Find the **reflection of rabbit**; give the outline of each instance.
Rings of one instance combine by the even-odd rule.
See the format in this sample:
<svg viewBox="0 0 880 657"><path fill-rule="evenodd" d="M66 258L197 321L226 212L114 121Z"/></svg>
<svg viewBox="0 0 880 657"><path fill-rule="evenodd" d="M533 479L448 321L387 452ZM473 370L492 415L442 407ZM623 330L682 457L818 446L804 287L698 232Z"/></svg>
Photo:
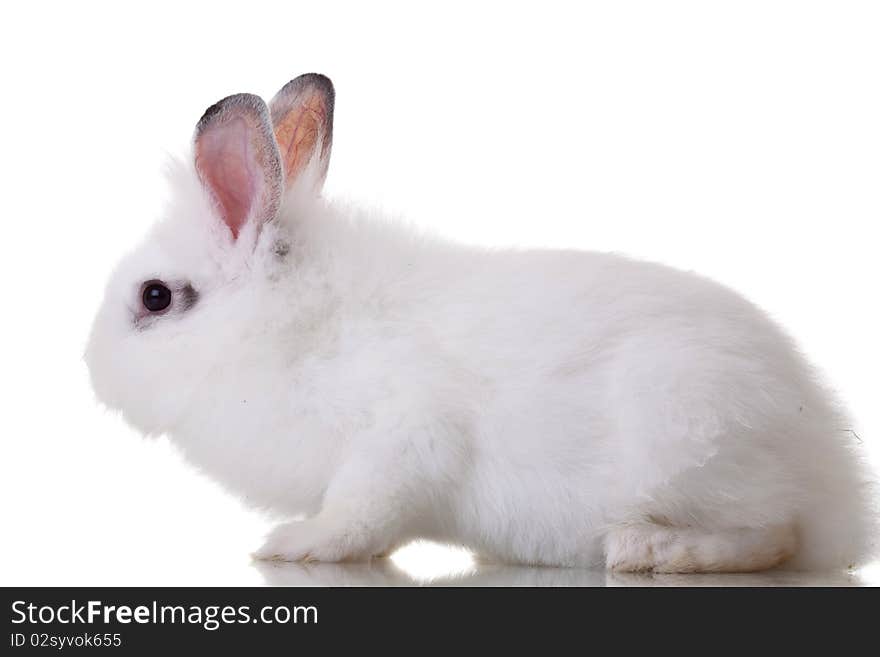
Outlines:
<svg viewBox="0 0 880 657"><path fill-rule="evenodd" d="M398 567L389 559L375 559L367 563L292 563L273 561L256 562L256 566L265 579L267 584L281 586L397 586L487 587L504 586L604 586L606 581L606 571L598 570L544 567L530 567L488 564L484 564L455 575L446 575L425 579L412 577Z"/></svg>
<svg viewBox="0 0 880 657"><path fill-rule="evenodd" d="M611 587L789 587L848 587L865 585L861 577L856 574L842 571L817 573L809 572L797 572L789 570L775 570L771 572L757 573L703 573L699 574L608 572L605 586Z"/></svg>
<svg viewBox="0 0 880 657"><path fill-rule="evenodd" d="M864 555L867 513L860 469L845 424L786 336L755 307L712 281L668 268L603 254L562 251L490 251L454 246L319 198L330 153L334 96L329 79L307 74L287 84L268 106L255 95L232 95L208 109L196 128L193 164L177 170L169 215L115 271L92 333L87 358L98 397L147 434L168 433L190 460L253 503L309 519L278 526L258 554L264 557L334 561L379 555L416 536L463 543L498 560L532 564L608 566L620 570L739 571L771 567L795 555L796 566L845 566Z"/></svg>
<svg viewBox="0 0 880 657"><path fill-rule="evenodd" d="M440 586L491 587L506 586L649 587L702 586L711 587L821 586L825 587L862 585L863 581L856 575L848 573L803 573L779 570L766 573L718 573L696 574L636 573L567 568L533 567L482 564L462 573L421 580L407 575L387 559L376 559L368 563L292 563L273 561L256 561L256 566L268 585L283 586L361 587L366 586Z"/></svg>

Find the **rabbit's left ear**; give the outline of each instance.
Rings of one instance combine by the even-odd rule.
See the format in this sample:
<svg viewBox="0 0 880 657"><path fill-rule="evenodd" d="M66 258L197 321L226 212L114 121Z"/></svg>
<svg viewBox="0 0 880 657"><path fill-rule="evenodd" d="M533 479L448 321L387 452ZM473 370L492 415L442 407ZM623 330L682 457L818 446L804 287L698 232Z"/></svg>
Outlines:
<svg viewBox="0 0 880 657"><path fill-rule="evenodd" d="M271 101L269 105L275 137L280 152L285 174L285 183L288 188L303 180L316 191L320 191L328 168L332 141L334 101L334 89L331 80L323 75L311 73L299 76L285 85Z"/></svg>

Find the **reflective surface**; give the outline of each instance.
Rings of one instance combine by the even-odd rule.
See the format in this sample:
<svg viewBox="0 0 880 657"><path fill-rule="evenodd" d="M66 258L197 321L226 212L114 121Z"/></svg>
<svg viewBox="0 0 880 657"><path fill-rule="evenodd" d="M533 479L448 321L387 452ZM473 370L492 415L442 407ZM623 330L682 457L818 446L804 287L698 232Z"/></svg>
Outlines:
<svg viewBox="0 0 880 657"><path fill-rule="evenodd" d="M479 587L512 586L665 587L689 586L706 587L830 586L839 587L871 585L869 579L858 573L803 573L780 571L751 574L719 574L691 575L610 573L599 570L585 570L518 567L494 565L476 565L461 573L425 579L413 577L388 558L365 564L300 564L273 562L255 562L254 567L261 573L267 585L284 586L472 586Z"/></svg>

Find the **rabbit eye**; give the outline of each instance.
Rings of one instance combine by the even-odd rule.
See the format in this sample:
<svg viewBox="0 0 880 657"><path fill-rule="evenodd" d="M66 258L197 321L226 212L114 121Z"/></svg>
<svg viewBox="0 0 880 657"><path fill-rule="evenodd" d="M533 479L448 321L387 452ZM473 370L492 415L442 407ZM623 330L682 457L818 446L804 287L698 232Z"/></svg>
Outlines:
<svg viewBox="0 0 880 657"><path fill-rule="evenodd" d="M142 295L143 306L150 312L160 312L168 308L171 303L172 297L171 290L164 284L157 281L146 283Z"/></svg>

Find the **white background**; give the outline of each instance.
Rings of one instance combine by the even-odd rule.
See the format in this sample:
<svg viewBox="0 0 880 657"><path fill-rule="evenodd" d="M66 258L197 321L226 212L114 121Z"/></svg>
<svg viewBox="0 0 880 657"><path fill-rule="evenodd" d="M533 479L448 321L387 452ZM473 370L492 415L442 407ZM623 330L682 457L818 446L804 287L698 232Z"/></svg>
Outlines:
<svg viewBox="0 0 880 657"><path fill-rule="evenodd" d="M2 410L0 584L258 584L266 577L247 557L270 524L184 465L163 440L147 442L95 404L80 354L111 265L158 216L165 193L162 171L169 153L185 153L195 122L208 105L230 93L248 91L270 97L286 80L309 70L328 74L337 85L336 138L326 192L379 205L462 241L619 251L700 271L736 288L765 308L793 333L853 409L856 431L876 462L880 459L880 411L878 405L877 227L880 206L880 4L868 2L759 2L444 3L214 2L206 3L17 3L5 6L0 31L1 226ZM397 557L397 564L420 578L467 567L467 555L416 547Z"/></svg>

